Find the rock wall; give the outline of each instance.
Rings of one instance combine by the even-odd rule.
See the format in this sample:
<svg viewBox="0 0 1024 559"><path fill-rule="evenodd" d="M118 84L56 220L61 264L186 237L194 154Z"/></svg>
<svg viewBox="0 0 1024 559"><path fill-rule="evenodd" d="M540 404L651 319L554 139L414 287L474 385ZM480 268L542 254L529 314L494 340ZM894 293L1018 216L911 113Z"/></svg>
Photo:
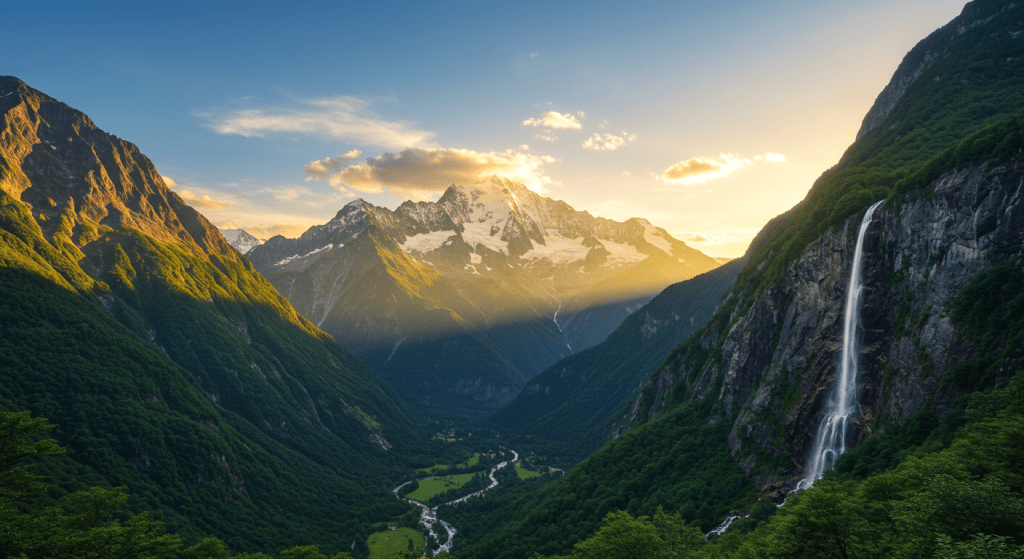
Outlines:
<svg viewBox="0 0 1024 559"><path fill-rule="evenodd" d="M954 383L941 382L952 366L974 352L972 341L957 330L950 317L950 303L973 277L997 263L1018 256L1024 248L1024 163L972 167L944 175L898 207L880 206L866 235L863 273L866 290L862 315L860 410L847 436L852 444L924 408L937 415L949 408L960 394ZM789 268L784 280L762 291L744 312L734 301L730 317L714 321L699 340L703 350L711 352L711 358L699 365L681 356L659 370L625 413L616 431L641 416L650 417L672 399L671 391L689 398L714 397L720 400L719 413L709 421L733 420L729 446L746 471L767 491L791 489L803 471L838 368L844 304L860 213L815 240ZM687 383L681 393L676 382Z"/></svg>

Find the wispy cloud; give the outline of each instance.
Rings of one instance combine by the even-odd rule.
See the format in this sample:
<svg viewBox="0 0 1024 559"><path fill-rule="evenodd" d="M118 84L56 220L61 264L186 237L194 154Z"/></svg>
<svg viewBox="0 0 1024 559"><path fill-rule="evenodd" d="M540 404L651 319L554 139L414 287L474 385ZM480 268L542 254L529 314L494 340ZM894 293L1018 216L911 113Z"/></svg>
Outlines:
<svg viewBox="0 0 1024 559"><path fill-rule="evenodd" d="M205 194L195 192L189 189L178 189L178 185L172 178L165 176L161 176L166 186L175 191L180 198L187 204L195 208L219 210L234 206L234 202L226 199L217 199Z"/></svg>
<svg viewBox="0 0 1024 559"><path fill-rule="evenodd" d="M220 114L208 113L193 113L198 117L206 119L207 126L221 134L263 138L273 134L297 134L345 140L361 144L393 149L434 146L435 133L416 128L415 123L387 120L377 115L369 101L349 96L302 100L297 108L241 108Z"/></svg>
<svg viewBox="0 0 1024 559"><path fill-rule="evenodd" d="M661 173L657 178L663 182L673 184L689 185L706 182L713 179L726 177L742 167L751 165L757 162L785 162L786 158L780 154L770 153L763 155L758 155L753 160L732 154L721 154L717 157L709 157L701 156L691 158L673 165Z"/></svg>
<svg viewBox="0 0 1024 559"><path fill-rule="evenodd" d="M440 149L410 148L397 153L385 153L378 157L368 158L364 163L351 165L327 177L328 182L344 194L349 193L345 188L367 193L380 193L386 188L397 196L415 200L427 200L444 192L447 187L453 184L463 185L480 183L495 175L504 177L523 184L537 192L543 193L554 181L542 172L542 166L557 160L548 156L539 156L514 150L499 152L479 152L463 149ZM311 179L316 180L317 176L307 174Z"/></svg>
<svg viewBox="0 0 1024 559"><path fill-rule="evenodd" d="M582 125L575 115L568 113L560 113L556 111L548 111L536 117L530 118L523 121L523 126L545 127L555 129L581 129Z"/></svg>
<svg viewBox="0 0 1024 559"><path fill-rule="evenodd" d="M622 136L618 136L611 134L606 134L594 133L592 136L582 143L582 148L599 151L613 151L636 139L636 136L623 131Z"/></svg>

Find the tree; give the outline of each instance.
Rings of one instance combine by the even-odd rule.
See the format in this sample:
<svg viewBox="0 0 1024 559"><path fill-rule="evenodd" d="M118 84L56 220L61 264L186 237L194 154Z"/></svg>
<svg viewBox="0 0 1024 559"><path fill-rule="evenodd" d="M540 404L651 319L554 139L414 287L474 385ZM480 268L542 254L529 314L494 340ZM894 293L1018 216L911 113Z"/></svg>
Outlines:
<svg viewBox="0 0 1024 559"><path fill-rule="evenodd" d="M603 519L603 525L594 536L576 544L573 549L572 557L582 559L646 559L663 556L666 547L654 525L646 522L647 517L633 518L625 511L609 512Z"/></svg>
<svg viewBox="0 0 1024 559"><path fill-rule="evenodd" d="M222 541L214 537L204 539L192 547L183 550L184 559L228 559L230 556L226 547Z"/></svg>
<svg viewBox="0 0 1024 559"><path fill-rule="evenodd" d="M36 456L59 455L65 453L55 440L47 438L40 440L36 440L56 427L43 418L31 418L29 411L15 412L0 411L0 504L19 499L41 492L44 487L39 481L39 477L30 473L33 465L32 461Z"/></svg>
<svg viewBox="0 0 1024 559"><path fill-rule="evenodd" d="M37 440L54 428L43 418L31 419L29 412L0 412L0 532L0 557L40 558L155 559L176 557L181 545L180 536L163 534L163 524L151 520L148 513L133 515L123 509L128 497L125 488L108 489L97 487L72 493L49 505L21 502L28 496L40 493L45 487L39 477L29 473L35 456L60 454L64 451L51 439Z"/></svg>
<svg viewBox="0 0 1024 559"><path fill-rule="evenodd" d="M688 526L679 513L667 514L660 505L655 513L652 523L665 546L665 557L671 559L697 557L705 542L704 537L700 530L692 526Z"/></svg>

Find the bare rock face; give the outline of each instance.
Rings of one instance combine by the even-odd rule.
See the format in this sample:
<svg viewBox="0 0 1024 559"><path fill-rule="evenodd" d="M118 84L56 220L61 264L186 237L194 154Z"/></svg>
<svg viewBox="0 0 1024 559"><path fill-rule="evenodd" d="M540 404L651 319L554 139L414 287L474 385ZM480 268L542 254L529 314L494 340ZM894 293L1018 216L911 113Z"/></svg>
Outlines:
<svg viewBox="0 0 1024 559"><path fill-rule="evenodd" d="M0 77L0 91L6 92L0 99L0 154L4 161L0 173L0 189L27 205L47 236L51 236L60 227L67 227L75 237L82 233L82 225L86 225L85 235L89 235L93 225L137 229L159 241L229 257L232 251L214 226L168 189L150 160L133 145L101 130L85 115L52 98L33 89L14 77Z"/></svg>
<svg viewBox="0 0 1024 559"><path fill-rule="evenodd" d="M950 407L963 390L944 380L953 365L972 355L973 349L949 318L952 301L972 278L997 263L1022 254L1024 244L1024 162L992 166L980 165L945 174L923 190L934 192L893 208L882 205L876 212L865 239L863 275L866 289L862 311L861 383L858 396L860 409L847 435L850 445L925 408L937 414ZM838 354L842 344L842 316L859 217L855 214L844 225L815 240L789 268L781 287L766 289L745 311L734 316L720 349L720 359L708 366L687 389L692 398L711 396L721 400L723 418L738 412L729 439L730 449L752 477L763 485L789 488L802 473L837 372ZM632 414L654 415L675 383L693 376L681 359L658 371L644 392L653 392L651 409L632 409ZM771 470L764 465L770 456L781 457L789 466ZM710 392L721 372L722 378L717 394ZM710 343L719 336L705 333Z"/></svg>

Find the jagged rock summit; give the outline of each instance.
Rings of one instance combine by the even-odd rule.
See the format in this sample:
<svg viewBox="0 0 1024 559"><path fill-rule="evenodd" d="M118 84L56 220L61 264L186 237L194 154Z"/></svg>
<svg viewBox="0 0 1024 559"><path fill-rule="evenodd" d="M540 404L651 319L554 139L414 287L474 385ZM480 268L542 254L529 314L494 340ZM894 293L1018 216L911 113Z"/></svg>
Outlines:
<svg viewBox="0 0 1024 559"><path fill-rule="evenodd" d="M253 248L263 243L259 239L242 229L220 229L221 233L230 245L244 255Z"/></svg>
<svg viewBox="0 0 1024 559"><path fill-rule="evenodd" d="M577 211L565 203L540 196L523 185L497 177L475 185L449 187L436 202L405 202L393 211L358 199L344 206L329 223L311 228L296 240L276 236L247 254L248 259L307 317L369 363L412 401L427 409L478 413L509 402L528 379L559 359L600 342L630 314L666 286L719 266L717 262L641 218L618 222Z"/></svg>

